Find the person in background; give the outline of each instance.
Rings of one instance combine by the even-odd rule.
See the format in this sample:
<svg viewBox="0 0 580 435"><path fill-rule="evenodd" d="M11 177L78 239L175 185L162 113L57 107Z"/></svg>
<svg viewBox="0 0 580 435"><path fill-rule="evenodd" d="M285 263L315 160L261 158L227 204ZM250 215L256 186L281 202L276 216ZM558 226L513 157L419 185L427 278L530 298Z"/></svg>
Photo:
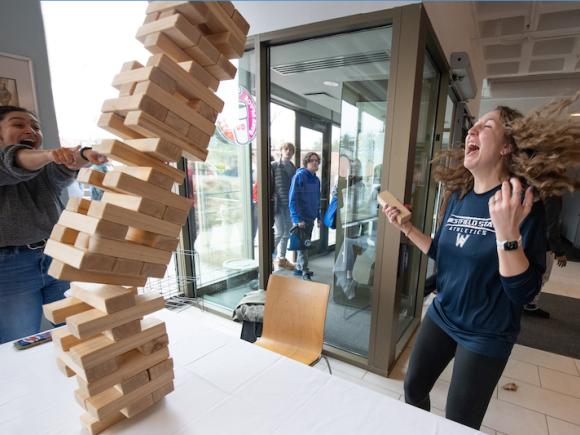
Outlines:
<svg viewBox="0 0 580 435"><path fill-rule="evenodd" d="M292 180L296 172L296 168L291 160L295 151L294 144L287 142L280 146L280 159L271 163L272 197L274 213L274 264L281 268L285 268L293 271L295 267L286 257L289 234L292 223L289 207L289 193Z"/></svg>
<svg viewBox="0 0 580 435"><path fill-rule="evenodd" d="M425 410L430 410L429 394L434 384L450 361L455 359L446 406L446 418L474 428L479 428L496 385L503 371L519 332L523 308L540 291L547 247L544 208L536 196L546 197L565 189L574 190L579 182L558 169L561 161L573 168L580 165L580 131L572 118L558 116L580 97L580 93L573 98L554 103L525 117L515 110L502 106L482 116L469 131L463 147L441 152L436 178L451 195L442 222L433 239L423 233L409 221L401 225L396 220L399 210L387 204L383 210L390 223L405 234L419 249L437 262L437 293L421 325L413 349L404 383L405 402Z"/></svg>
<svg viewBox="0 0 580 435"><path fill-rule="evenodd" d="M70 283L52 278L46 273L52 259L43 253L44 246L64 207L60 197L61 192L75 179L79 168L105 162L106 158L88 148L60 148L49 150L41 149L43 137L39 121L33 113L23 108L14 106L0 106L0 215L0 344L40 331L42 305L62 298Z"/></svg>
<svg viewBox="0 0 580 435"><path fill-rule="evenodd" d="M293 223L304 230L306 239L310 239L312 234L314 223L316 221L319 228L321 219L320 208L320 179L316 176L321 160L319 155L314 152L308 152L303 159L303 167L297 170L292 180L289 197L289 206L291 218ZM308 251L305 249L297 251L297 260L294 275L301 276L306 280L311 280L312 273L308 267Z"/></svg>
<svg viewBox="0 0 580 435"><path fill-rule="evenodd" d="M561 222L560 218L562 207L562 200L561 196L550 196L544 200L544 205L546 216L547 226L548 248L546 255L546 270L542 278L542 289L550 277L555 258L557 265L562 268L566 266L567 260L564 247L561 236ZM538 293L532 302L525 305L524 310L524 314L544 318L550 318L550 313L539 307L540 297L540 293Z"/></svg>

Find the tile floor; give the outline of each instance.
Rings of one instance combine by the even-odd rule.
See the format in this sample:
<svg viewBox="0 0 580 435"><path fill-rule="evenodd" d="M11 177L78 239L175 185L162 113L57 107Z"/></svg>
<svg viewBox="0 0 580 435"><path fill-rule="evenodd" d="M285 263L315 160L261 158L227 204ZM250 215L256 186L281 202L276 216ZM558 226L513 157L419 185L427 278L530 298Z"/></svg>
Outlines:
<svg viewBox="0 0 580 435"><path fill-rule="evenodd" d="M493 435L580 435L580 360L546 352L524 346L516 345L488 408L481 431ZM335 359L329 358L333 374L350 381L399 400L403 400L403 380L410 352L408 346L388 379ZM580 298L580 263L569 263L565 270L555 266L550 280L544 291L565 296ZM193 308L183 311L185 315L195 316L201 322L239 338L241 325L220 317ZM443 373L435 385L431 395L432 411L439 415L444 415L445 402L452 369L452 362ZM508 382L515 382L518 386L517 391L506 391L500 387ZM328 370L325 360L321 360L314 368L324 371Z"/></svg>

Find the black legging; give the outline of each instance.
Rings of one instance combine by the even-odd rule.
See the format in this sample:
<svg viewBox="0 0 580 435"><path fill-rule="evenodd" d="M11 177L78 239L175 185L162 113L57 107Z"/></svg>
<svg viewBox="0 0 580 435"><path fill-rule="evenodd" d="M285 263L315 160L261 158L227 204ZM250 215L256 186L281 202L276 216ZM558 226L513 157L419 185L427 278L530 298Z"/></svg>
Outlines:
<svg viewBox="0 0 580 435"><path fill-rule="evenodd" d="M431 320L429 316L425 316L421 326L413 349L404 383L405 399L407 403L425 410L430 411L430 403L429 394L434 384L450 361L455 357L453 372L446 405L446 418L476 429L480 428L483 419L493 392L507 362L508 358L498 358L490 357L470 351L458 344Z"/></svg>

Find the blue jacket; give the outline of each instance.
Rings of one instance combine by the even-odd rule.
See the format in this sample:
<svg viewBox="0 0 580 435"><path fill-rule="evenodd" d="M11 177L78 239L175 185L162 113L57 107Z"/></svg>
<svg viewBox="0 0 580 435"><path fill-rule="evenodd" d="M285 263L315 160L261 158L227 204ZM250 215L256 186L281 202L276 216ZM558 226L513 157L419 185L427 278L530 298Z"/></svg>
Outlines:
<svg viewBox="0 0 580 435"><path fill-rule="evenodd" d="M320 217L320 179L305 168L299 168L292 179L289 196L289 206L292 222L296 224L302 221L309 223Z"/></svg>
<svg viewBox="0 0 580 435"><path fill-rule="evenodd" d="M471 191L461 200L455 192L451 197L442 223L433 240L428 254L438 264L437 285L438 293L427 313L432 320L459 344L471 351L500 359L509 356L520 329L520 320L524 305L532 300L541 288L542 275L545 271L546 225L543 204L537 201L520 227L524 250L530 264L527 270L516 276L504 277L500 275L495 232L489 214L488 200L498 191L499 187L478 195Z"/></svg>

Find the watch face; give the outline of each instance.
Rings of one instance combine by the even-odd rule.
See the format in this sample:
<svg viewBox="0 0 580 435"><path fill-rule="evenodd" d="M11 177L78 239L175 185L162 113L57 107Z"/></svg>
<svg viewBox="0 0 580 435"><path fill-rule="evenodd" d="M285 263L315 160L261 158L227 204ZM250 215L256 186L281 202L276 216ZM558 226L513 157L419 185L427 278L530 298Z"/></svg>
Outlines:
<svg viewBox="0 0 580 435"><path fill-rule="evenodd" d="M504 244L504 250L508 251L509 250L515 250L517 249L519 245L518 241L506 241Z"/></svg>

